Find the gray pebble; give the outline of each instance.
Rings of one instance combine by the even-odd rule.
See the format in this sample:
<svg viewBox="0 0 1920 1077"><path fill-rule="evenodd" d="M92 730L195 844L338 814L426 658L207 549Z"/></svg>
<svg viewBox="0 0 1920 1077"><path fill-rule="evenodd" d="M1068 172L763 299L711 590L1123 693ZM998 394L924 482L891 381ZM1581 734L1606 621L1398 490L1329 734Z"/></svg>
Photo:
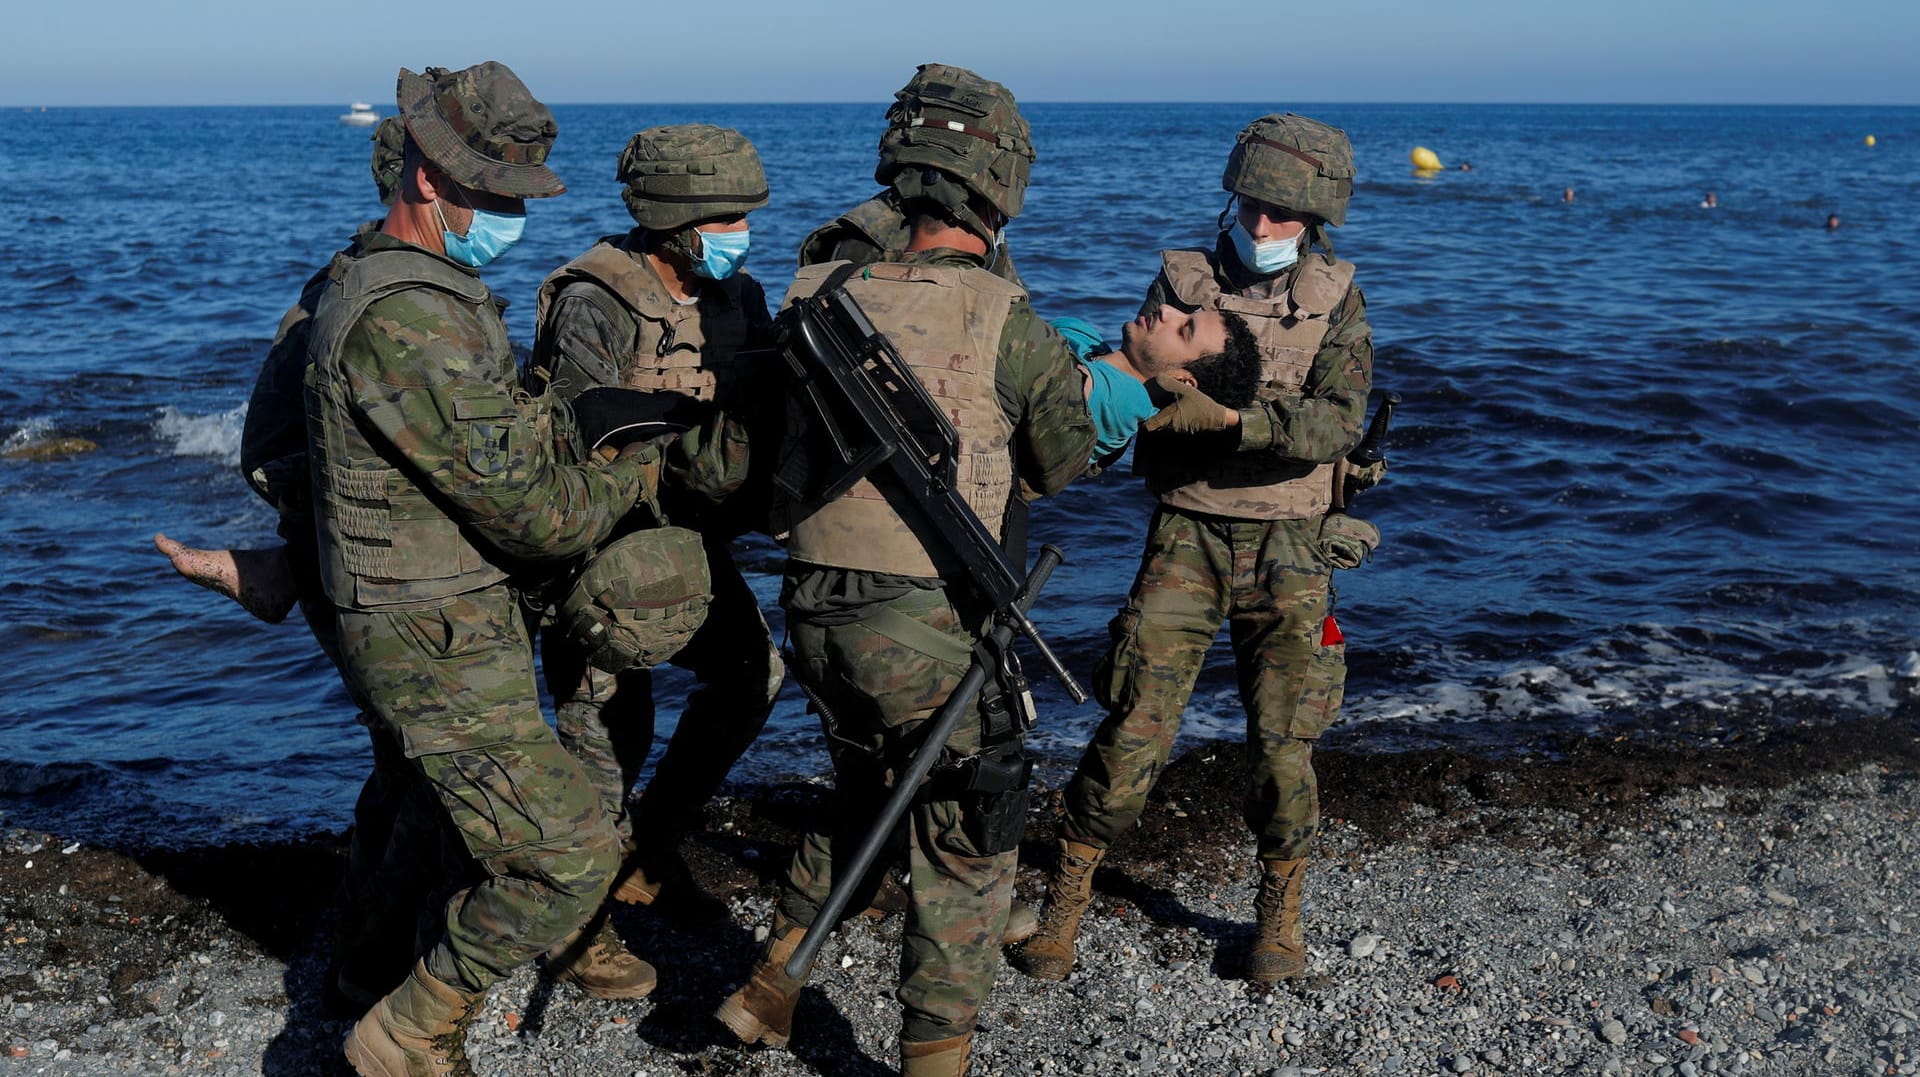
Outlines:
<svg viewBox="0 0 1920 1077"><path fill-rule="evenodd" d="M1371 934L1362 934L1353 938L1348 945L1349 956L1358 959L1367 957L1374 953L1381 941L1379 936Z"/></svg>
<svg viewBox="0 0 1920 1077"><path fill-rule="evenodd" d="M1608 1019L1599 1025L1597 1031L1600 1038L1606 1042L1617 1046L1625 1043L1627 1039L1627 1031L1623 1023L1616 1019Z"/></svg>

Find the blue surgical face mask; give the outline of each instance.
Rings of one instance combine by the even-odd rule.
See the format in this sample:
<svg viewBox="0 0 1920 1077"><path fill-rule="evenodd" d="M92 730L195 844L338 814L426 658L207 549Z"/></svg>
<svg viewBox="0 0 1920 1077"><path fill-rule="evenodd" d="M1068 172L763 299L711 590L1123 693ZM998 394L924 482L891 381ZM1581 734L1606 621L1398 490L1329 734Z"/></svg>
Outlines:
<svg viewBox="0 0 1920 1077"><path fill-rule="evenodd" d="M750 246L751 228L734 231L700 231L702 250L698 263L693 267L696 274L709 279L723 280L735 274L746 262Z"/></svg>
<svg viewBox="0 0 1920 1077"><path fill-rule="evenodd" d="M437 200L435 208L443 228L444 251L450 259L473 268L483 267L503 254L523 237L525 214L509 214L469 207L472 217L466 236L455 234L448 226Z"/></svg>
<svg viewBox="0 0 1920 1077"><path fill-rule="evenodd" d="M1300 235L1281 240L1257 242L1243 224L1236 221L1230 232L1236 254L1246 267L1262 275L1276 273L1291 266L1298 260Z"/></svg>

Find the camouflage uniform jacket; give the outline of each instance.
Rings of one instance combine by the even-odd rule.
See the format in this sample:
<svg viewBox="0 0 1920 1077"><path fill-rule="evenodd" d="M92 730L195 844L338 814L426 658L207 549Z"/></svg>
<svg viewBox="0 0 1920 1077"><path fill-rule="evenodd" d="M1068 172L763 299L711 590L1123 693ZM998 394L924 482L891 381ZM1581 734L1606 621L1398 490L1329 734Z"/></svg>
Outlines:
<svg viewBox="0 0 1920 1077"><path fill-rule="evenodd" d="M1373 349L1362 290L1355 284L1329 315L1330 326L1299 393L1257 403L1241 411L1238 451L1277 450L1290 459L1318 463L1335 461L1353 449L1362 437L1366 405L1372 377ZM1248 298L1273 298L1289 290L1301 266L1263 281L1244 271L1225 238L1217 244L1212 260L1221 290ZM1150 287L1140 312L1152 312L1165 303L1177 304L1163 271Z"/></svg>
<svg viewBox="0 0 1920 1077"><path fill-rule="evenodd" d="M601 467L561 463L552 451L548 401L519 390L505 328L490 293L473 270L384 233L359 238L329 266L329 284L316 309L307 386L310 452L323 570L329 596L342 608L371 609L428 604L502 581L519 560L558 560L584 552L608 536L616 523L657 480L658 456L636 453Z"/></svg>
<svg viewBox="0 0 1920 1077"><path fill-rule="evenodd" d="M799 265L803 267L834 261L851 261L857 265L878 261L889 252L903 251L911 240L907 215L896 192L888 188L807 235L800 248ZM1022 288L1026 288L1002 239L990 270L1002 278Z"/></svg>
<svg viewBox="0 0 1920 1077"><path fill-rule="evenodd" d="M1056 493L1086 470L1095 436L1085 397L1085 378L1067 342L1021 298L1013 301L997 347L994 389L1002 410L1014 429L1012 442L1015 470L1027 489L1041 497ZM854 621L865 606L890 600L915 589L942 588L940 579L883 574L791 563L783 603L793 614ZM957 268L981 268L979 257L940 247L933 250L887 255L885 261Z"/></svg>

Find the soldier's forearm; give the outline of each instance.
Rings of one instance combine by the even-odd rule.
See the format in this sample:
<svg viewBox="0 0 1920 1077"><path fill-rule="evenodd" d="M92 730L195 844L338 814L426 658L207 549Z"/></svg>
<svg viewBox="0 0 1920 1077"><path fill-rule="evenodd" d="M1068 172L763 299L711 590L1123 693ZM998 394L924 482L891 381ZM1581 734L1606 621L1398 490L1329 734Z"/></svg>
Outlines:
<svg viewBox="0 0 1920 1077"><path fill-rule="evenodd" d="M1366 394L1350 397L1345 393L1329 397L1307 397L1288 395L1253 405L1234 414L1240 431L1239 451L1277 450L1290 458L1318 464L1342 458L1360 442Z"/></svg>

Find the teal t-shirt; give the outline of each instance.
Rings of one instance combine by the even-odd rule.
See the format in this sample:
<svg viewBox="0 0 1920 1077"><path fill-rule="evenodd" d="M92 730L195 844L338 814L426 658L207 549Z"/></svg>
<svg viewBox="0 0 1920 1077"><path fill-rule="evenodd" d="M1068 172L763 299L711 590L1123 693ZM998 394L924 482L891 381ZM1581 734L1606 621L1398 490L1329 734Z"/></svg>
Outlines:
<svg viewBox="0 0 1920 1077"><path fill-rule="evenodd" d="M1088 403L1096 433L1096 444L1090 461L1096 465L1117 457L1136 434L1139 424L1158 410L1152 403L1144 385L1107 364L1089 361L1091 357L1112 351L1095 327L1084 319L1064 317L1050 320L1050 324L1063 336L1092 379Z"/></svg>
<svg viewBox="0 0 1920 1077"><path fill-rule="evenodd" d="M1139 425L1158 410L1152 402L1145 385L1106 363L1092 362L1084 365L1092 378L1089 406L1096 434L1096 444L1091 458L1095 463L1118 456L1138 432Z"/></svg>

